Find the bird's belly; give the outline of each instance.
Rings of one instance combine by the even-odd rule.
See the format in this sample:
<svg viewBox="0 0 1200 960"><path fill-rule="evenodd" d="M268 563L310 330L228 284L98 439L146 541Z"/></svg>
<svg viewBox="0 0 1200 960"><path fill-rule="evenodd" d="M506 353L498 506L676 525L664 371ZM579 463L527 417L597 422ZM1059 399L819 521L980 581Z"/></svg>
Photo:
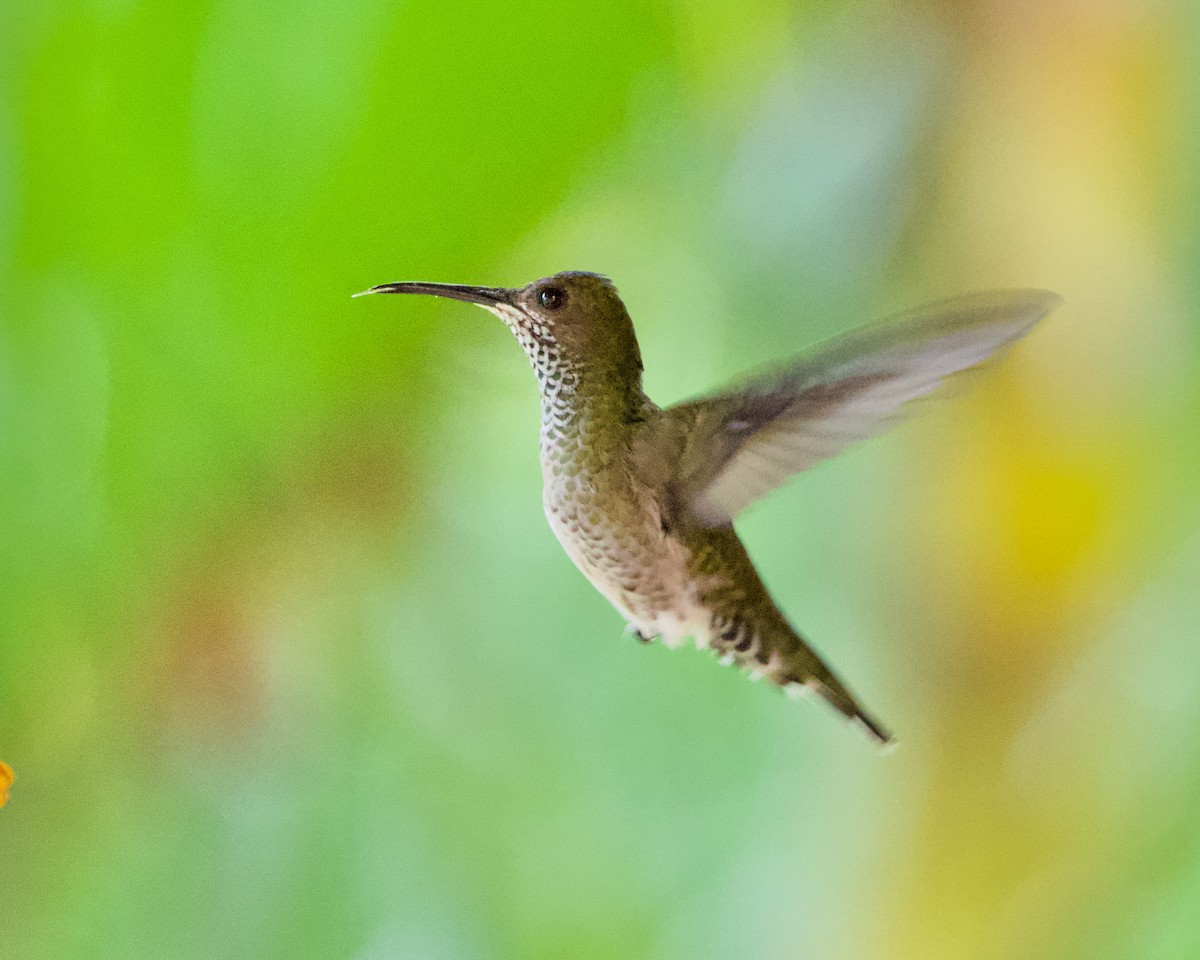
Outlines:
<svg viewBox="0 0 1200 960"><path fill-rule="evenodd" d="M546 497L545 510L552 530L573 562L595 587L644 638L659 636L666 644L675 646L688 637L696 637L699 643L706 643L712 616L700 606L693 581L687 574L687 549L663 531L657 511L652 504L614 511L606 511L591 502Z"/></svg>

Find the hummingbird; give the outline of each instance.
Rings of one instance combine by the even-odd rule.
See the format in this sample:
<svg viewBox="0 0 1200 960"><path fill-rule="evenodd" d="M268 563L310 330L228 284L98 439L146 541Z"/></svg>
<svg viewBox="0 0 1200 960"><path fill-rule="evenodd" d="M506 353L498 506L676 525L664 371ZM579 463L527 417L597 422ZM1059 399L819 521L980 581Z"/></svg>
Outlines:
<svg viewBox="0 0 1200 960"><path fill-rule="evenodd" d="M611 280L593 272L567 271L515 288L424 282L389 282L358 293L428 295L476 304L498 316L518 340L535 372L541 400L540 452L544 510L554 534L577 567L621 615L638 640L677 646L686 640L790 691L813 691L883 745L893 739L787 619L768 592L732 523L742 510L793 475L878 432L913 409L955 373L980 364L1025 333L1060 302L1055 293L1022 289L979 293L938 302L844 333L715 393L662 409L643 392L643 362L631 318Z"/></svg>

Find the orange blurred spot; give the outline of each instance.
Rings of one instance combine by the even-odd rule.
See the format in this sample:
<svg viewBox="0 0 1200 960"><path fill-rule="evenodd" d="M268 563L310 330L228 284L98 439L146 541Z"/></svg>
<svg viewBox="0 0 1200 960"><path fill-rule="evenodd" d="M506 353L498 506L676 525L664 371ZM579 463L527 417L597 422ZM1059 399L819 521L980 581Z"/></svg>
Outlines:
<svg viewBox="0 0 1200 960"><path fill-rule="evenodd" d="M7 803L8 797L8 791L12 784L14 779L14 775L11 766L0 760L0 807L2 807Z"/></svg>

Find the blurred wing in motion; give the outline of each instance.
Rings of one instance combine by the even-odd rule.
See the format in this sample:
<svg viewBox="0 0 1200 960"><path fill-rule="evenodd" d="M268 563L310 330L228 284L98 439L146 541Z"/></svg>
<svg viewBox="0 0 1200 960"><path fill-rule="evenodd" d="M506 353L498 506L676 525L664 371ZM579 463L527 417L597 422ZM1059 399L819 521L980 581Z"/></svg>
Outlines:
<svg viewBox="0 0 1200 960"><path fill-rule="evenodd" d="M1019 338L1061 301L1057 294L1033 290L1010 290L975 294L930 304L826 340L795 360L727 391L665 409L646 438L672 461L662 465L671 476L672 503L708 525L730 522L742 509L795 474L878 432L913 410L913 401L935 392L952 374L978 365L1002 347Z"/></svg>

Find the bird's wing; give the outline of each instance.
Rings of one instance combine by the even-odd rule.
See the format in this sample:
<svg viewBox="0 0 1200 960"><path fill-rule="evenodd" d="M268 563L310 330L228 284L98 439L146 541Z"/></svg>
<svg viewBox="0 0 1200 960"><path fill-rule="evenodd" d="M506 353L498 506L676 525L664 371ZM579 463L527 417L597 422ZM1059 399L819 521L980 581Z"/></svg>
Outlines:
<svg viewBox="0 0 1200 960"><path fill-rule="evenodd" d="M884 429L890 423L911 412L913 401L933 393L951 374L978 365L1003 346L1020 337L1061 301L1056 294L1033 289L982 293L935 303L865 326L826 341L795 360L736 387L664 410L644 439L656 447L662 472L668 476L672 503L709 526L730 522L741 510L791 476Z"/></svg>

